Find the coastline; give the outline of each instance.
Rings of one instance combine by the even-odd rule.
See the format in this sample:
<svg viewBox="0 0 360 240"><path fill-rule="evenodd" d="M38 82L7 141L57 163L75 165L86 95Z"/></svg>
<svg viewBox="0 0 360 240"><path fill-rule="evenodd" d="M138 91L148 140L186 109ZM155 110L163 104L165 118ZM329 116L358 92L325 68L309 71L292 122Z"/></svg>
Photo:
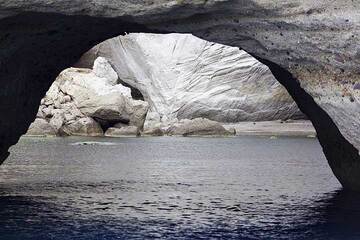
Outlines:
<svg viewBox="0 0 360 240"><path fill-rule="evenodd" d="M312 124L309 120L294 120L282 121L278 120L276 121L249 122L243 122L231 124L223 124L224 128L228 130L232 129L236 129L236 135L239 136L287 136L310 137L316 137L316 131Z"/></svg>
<svg viewBox="0 0 360 240"><path fill-rule="evenodd" d="M235 128L236 134L233 136L275 136L304 137L309 137L316 138L316 132L312 124L309 120L293 120L283 121L277 120L275 121L249 122L229 123L222 123L222 126L227 130L232 132ZM53 135L23 135L23 137L32 137L53 138L58 137ZM220 136L205 135L200 136L203 137L218 137ZM158 136L140 135L143 137L160 137ZM123 138L130 137L137 137L135 136L118 136ZM103 136L95 138L107 138L109 137ZM76 136L79 137L91 137L85 135L83 136ZM164 137L173 137L171 136L161 136Z"/></svg>

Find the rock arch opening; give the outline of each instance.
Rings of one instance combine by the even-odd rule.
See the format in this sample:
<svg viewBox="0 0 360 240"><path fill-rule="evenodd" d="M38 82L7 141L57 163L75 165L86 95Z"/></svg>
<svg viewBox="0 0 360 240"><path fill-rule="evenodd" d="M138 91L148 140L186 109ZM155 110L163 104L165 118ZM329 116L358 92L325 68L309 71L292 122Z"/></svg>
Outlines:
<svg viewBox="0 0 360 240"><path fill-rule="evenodd" d="M228 134L225 129L234 133L245 134L238 124L245 122L254 122L295 120L305 118L287 91L274 77L267 67L239 48L206 41L189 34L165 34L131 33L107 40L97 45L83 55L73 68L69 68L61 72L42 100L35 122L31 125L28 134L32 135L45 134L63 136L69 135L102 136L104 132L106 136L137 135L141 134L150 135L207 135ZM212 131L208 125L217 126L218 131ZM271 134L271 122L267 122L269 129L266 134ZM291 133L291 125L284 128ZM220 124L225 128L222 132Z"/></svg>
<svg viewBox="0 0 360 240"><path fill-rule="evenodd" d="M5 160L8 155L8 148L17 142L20 136L26 132L30 123L35 117L40 100L60 71L74 64L82 54L96 44L110 38L126 32L155 32L143 25L117 19L100 18L81 16L67 16L58 14L26 13L6 18L1 20L0 25L1 62L0 75L1 81L4 85L0 93L1 108L6 114L0 121L0 143L1 161ZM360 159L358 151L342 134L327 113L320 108L310 95L305 92L290 72L272 61L259 58L257 59L269 67L276 78L283 84L302 110L312 121L318 133L320 142L335 174L345 188L356 190L360 190Z"/></svg>

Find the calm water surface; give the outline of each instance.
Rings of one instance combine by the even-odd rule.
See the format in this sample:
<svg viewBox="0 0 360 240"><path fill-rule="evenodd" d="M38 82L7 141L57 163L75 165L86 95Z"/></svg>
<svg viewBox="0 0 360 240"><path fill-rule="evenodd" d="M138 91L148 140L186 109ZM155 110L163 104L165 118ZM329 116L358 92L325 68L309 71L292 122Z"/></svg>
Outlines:
<svg viewBox="0 0 360 240"><path fill-rule="evenodd" d="M24 138L11 150L12 155L0 169L0 239L150 239L154 238L169 239L360 239L360 197L343 191L329 168L316 139L294 138L284 138L274 139L258 137L220 138L163 138L92 139L88 138ZM78 144L84 141L100 141L104 144Z"/></svg>

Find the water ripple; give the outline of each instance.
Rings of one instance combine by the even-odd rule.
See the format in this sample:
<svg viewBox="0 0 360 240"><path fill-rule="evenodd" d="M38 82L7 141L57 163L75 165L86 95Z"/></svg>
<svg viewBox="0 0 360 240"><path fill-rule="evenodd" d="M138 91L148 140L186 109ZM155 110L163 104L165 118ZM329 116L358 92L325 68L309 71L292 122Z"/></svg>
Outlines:
<svg viewBox="0 0 360 240"><path fill-rule="evenodd" d="M49 140L25 139L12 149L11 158L0 169L0 226L0 239L95 239L285 239L358 239L360 235L360 213L359 196L341 191L328 166L315 139L281 138L274 140L253 137L245 138L192 138L185 141L181 138L113 139L110 145L104 140L70 138Z"/></svg>

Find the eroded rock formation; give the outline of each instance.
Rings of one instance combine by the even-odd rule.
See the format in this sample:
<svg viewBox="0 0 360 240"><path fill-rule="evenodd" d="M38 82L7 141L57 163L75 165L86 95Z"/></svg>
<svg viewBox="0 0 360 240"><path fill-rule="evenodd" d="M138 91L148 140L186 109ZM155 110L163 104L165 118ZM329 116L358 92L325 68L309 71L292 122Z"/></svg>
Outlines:
<svg viewBox="0 0 360 240"><path fill-rule="evenodd" d="M267 67L246 53L235 47L231 47L202 40L190 34L151 34L139 33L113 38L98 45L84 55L77 64L77 68L66 69L59 75L41 102L36 120L30 127L29 135L51 135L49 125L56 135L82 135L102 136L101 124L106 136L137 135L137 131L142 130L148 135L152 134L159 135L158 127L163 133L170 126L176 126L179 119L193 119L201 117L223 123L236 123L242 121L263 121L304 117L284 87L276 80ZM193 130L205 135L206 131L201 130L203 126L196 121L189 121L187 125L194 123ZM140 91L147 102L134 100L132 91ZM219 135L215 128L214 131L207 131L209 135ZM124 87L120 82L125 83L133 88ZM37 118L47 120L46 124ZM45 132L40 131L42 125ZM133 125L137 130L132 129Z"/></svg>
<svg viewBox="0 0 360 240"><path fill-rule="evenodd" d="M162 122L171 122L175 119L190 119L201 117L220 122L264 121L290 118L294 119L304 117L295 103L282 85L276 80L267 67L245 52L236 48L206 41L189 34L153 34L137 33L110 39L96 46L81 58L77 66L86 68L92 66L94 59L100 56L109 60L116 71L121 80L141 92L144 98L150 105L150 119L146 125L150 125L149 121Z"/></svg>
<svg viewBox="0 0 360 240"><path fill-rule="evenodd" d="M83 68L70 68L62 71L50 88L45 96L41 101L36 120L30 127L28 134L33 135L69 135L92 136L102 136L104 130L117 124L121 123L125 125L135 126L135 128L142 129L148 109L148 104L140 100L133 100L130 89L118 83L118 76L106 59L100 57L95 60L93 65L93 69ZM44 129L43 134L40 130L42 126Z"/></svg>
<svg viewBox="0 0 360 240"><path fill-rule="evenodd" d="M0 121L0 141L1 159L6 158L8 147L16 142L19 136L25 132L35 115L41 98L52 81L61 70L70 66L87 50L97 43L126 32L181 32L192 33L206 40L242 48L268 66L275 76L287 89L303 112L310 118L318 132L319 140L334 172L345 188L360 190L359 94L358 83L360 57L358 47L360 28L359 2L350 0L338 1L289 0L281 1L259 0L247 0L169 1L165 0L151 1L107 1L71 0L50 3L46 0L1 0L2 17L9 17L0 21L1 59L0 74L2 85L0 97L2 111L7 113ZM59 13L55 14L36 13L15 15L27 11ZM100 17L119 17L115 19L98 18ZM79 14L84 16L69 16L73 14ZM17 116L19 112L23 113L21 117Z"/></svg>

